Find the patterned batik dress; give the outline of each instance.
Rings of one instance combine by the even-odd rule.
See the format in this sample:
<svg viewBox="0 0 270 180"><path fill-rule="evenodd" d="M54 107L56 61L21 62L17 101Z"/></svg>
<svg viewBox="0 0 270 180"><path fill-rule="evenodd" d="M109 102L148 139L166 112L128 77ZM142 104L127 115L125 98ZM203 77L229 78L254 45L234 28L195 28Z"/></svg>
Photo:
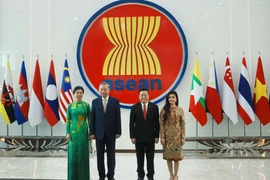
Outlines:
<svg viewBox="0 0 270 180"><path fill-rule="evenodd" d="M174 161L182 160L183 158L182 146L184 145L185 133L185 124L184 113L183 109L177 106L176 108L170 109L170 115L168 115L167 120L164 120L163 115L165 112L163 108L162 109L160 115L160 136L161 138L165 138L165 144L163 147L163 159L168 160L176 160Z"/></svg>
<svg viewBox="0 0 270 180"><path fill-rule="evenodd" d="M67 110L66 133L71 135L71 139L68 143L68 180L90 180L89 159L89 154L88 127L88 123L90 123L90 105L85 102L81 101L79 102L75 102L69 105Z"/></svg>

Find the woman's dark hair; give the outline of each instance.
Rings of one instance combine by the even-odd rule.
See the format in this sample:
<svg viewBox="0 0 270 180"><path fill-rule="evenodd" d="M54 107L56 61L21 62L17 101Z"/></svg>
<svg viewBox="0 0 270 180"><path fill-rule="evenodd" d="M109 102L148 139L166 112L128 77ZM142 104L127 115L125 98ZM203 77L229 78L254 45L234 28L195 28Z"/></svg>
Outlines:
<svg viewBox="0 0 270 180"><path fill-rule="evenodd" d="M176 99L176 106L178 106L178 95L176 91L171 91L167 94L166 99L166 101L164 107L163 108L165 112L163 115L164 120L167 120L168 116L169 113L170 115L170 108L169 97L171 94L175 95Z"/></svg>
<svg viewBox="0 0 270 180"><path fill-rule="evenodd" d="M77 90L82 90L83 94L84 92L84 88L81 86L77 86L73 89L73 93L74 95Z"/></svg>

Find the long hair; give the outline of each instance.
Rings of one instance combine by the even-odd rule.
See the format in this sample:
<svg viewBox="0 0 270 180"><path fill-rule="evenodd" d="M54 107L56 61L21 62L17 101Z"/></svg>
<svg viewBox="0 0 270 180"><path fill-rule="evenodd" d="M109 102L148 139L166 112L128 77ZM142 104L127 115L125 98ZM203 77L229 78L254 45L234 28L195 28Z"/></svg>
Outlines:
<svg viewBox="0 0 270 180"><path fill-rule="evenodd" d="M169 97L171 94L175 95L176 99L176 106L178 106L178 95L176 91L171 91L167 94L166 99L166 101L164 107L163 108L165 112L163 115L163 119L166 120L167 120L168 116L170 113L170 108Z"/></svg>

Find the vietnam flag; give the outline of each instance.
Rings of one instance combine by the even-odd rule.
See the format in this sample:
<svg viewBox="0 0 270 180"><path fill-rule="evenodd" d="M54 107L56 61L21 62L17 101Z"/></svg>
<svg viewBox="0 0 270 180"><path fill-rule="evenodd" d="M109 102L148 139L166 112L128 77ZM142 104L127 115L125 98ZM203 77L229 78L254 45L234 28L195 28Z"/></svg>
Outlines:
<svg viewBox="0 0 270 180"><path fill-rule="evenodd" d="M216 70L214 58L212 57L210 64L209 76L208 83L206 91L206 96L205 100L206 102L206 106L209 112L212 116L218 125L219 124L221 123L223 119L222 108L219 92Z"/></svg>
<svg viewBox="0 0 270 180"><path fill-rule="evenodd" d="M262 63L261 58L259 55L258 60L257 69L255 82L254 89L253 100L254 106L254 110L256 115L263 125L265 125L269 123L270 121L270 113L268 101L268 96L265 79L264 76L263 66Z"/></svg>
<svg viewBox="0 0 270 180"><path fill-rule="evenodd" d="M15 109L15 116L19 125L20 125L28 121L29 102L28 87L27 82L27 78L24 61L23 60L21 67L21 71L19 81L19 86L16 100Z"/></svg>
<svg viewBox="0 0 270 180"><path fill-rule="evenodd" d="M194 72L193 72L191 89L190 102L189 109L198 122L203 126L207 123L206 109L204 95L203 97L202 80L200 73L198 58L197 56L196 58L194 68Z"/></svg>
<svg viewBox="0 0 270 180"><path fill-rule="evenodd" d="M53 59L52 61L51 59L49 72L47 85L46 92L44 109L44 113L45 117L51 126L53 126L58 123L59 119L60 119L58 111L59 106L57 90L55 74Z"/></svg>

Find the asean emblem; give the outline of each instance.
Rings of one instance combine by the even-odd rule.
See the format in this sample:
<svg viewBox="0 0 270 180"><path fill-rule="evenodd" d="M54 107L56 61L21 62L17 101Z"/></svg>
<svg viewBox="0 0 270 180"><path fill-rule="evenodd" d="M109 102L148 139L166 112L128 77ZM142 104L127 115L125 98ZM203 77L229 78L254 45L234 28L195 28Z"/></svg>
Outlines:
<svg viewBox="0 0 270 180"><path fill-rule="evenodd" d="M181 81L184 75L187 63L188 56L188 52L186 40L184 33L180 25L177 21L168 11L156 4L146 1L118 1L107 5L94 14L87 22L82 31L79 39L77 51L77 59L79 70L84 81L89 88L95 95L99 95L98 89L99 84L103 81L109 82L111 91L110 94L120 100L121 107L128 108L139 101L138 96L138 90L142 88L147 88L150 93L150 100L155 103L162 101L165 97L168 91L175 89Z"/></svg>

